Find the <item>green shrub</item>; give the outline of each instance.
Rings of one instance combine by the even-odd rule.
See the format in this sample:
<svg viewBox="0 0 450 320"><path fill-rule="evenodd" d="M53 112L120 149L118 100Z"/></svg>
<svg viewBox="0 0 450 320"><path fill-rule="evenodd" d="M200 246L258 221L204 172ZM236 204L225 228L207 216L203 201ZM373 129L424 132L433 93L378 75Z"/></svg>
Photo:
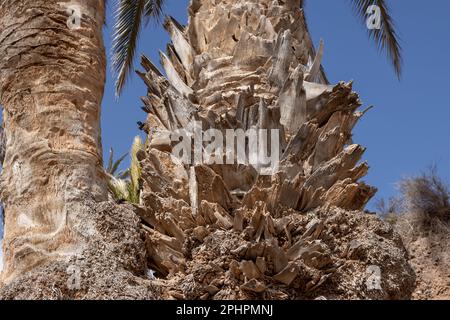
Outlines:
<svg viewBox="0 0 450 320"><path fill-rule="evenodd" d="M141 139L138 135L133 142L130 154L131 161L130 166L127 170L117 173L118 168L127 155L127 153L116 161L113 160L114 154L111 148L108 164L107 171L109 177L108 186L113 195L116 200L129 202L139 204L141 185L141 168L138 157L138 153L144 149L144 147Z"/></svg>

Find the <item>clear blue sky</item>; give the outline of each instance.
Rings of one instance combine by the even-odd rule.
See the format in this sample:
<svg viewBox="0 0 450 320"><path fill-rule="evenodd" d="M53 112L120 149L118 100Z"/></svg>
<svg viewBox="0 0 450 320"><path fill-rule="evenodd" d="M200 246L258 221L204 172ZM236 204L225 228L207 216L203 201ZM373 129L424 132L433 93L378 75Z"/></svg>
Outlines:
<svg viewBox="0 0 450 320"><path fill-rule="evenodd" d="M377 198L392 196L395 192L395 183L403 177L420 173L433 163L437 164L443 177L450 181L450 109L449 86L450 64L448 60L450 49L450 2L441 0L424 1L389 1L399 30L404 52L404 70L402 79L399 83L385 56L380 54L366 35L366 31L354 15L348 0L316 0L307 2L307 15L312 35L316 45L322 37L325 41L324 66L328 76L333 83L343 80L355 80L354 88L360 95L366 106L375 105L356 128L354 141L367 147L365 159L369 161L371 169L365 181L379 188ZM137 76L133 76L120 99L115 101L112 76L109 72L103 107L103 139L105 156L111 146L119 153L126 153L134 136L138 134L136 122L145 119L145 115L140 109L141 104L139 97L146 94L146 88ZM158 50L164 49L168 40L167 34L159 25L149 25L141 35L139 54L144 53L154 61L159 61ZM183 24L187 21L187 0L167 0L166 13L173 16ZM105 39L108 51L111 43L112 7L108 14L108 26L105 30Z"/></svg>

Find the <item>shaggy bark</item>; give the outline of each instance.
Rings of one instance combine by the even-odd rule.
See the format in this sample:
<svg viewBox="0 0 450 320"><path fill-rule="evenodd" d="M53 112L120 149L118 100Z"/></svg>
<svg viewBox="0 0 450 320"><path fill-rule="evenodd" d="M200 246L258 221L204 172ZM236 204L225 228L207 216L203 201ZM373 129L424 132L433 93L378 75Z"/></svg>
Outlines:
<svg viewBox="0 0 450 320"><path fill-rule="evenodd" d="M238 4L232 1L222 1L213 4L208 1L193 1L190 8L190 23L186 30L181 29L178 23L172 19L167 20L166 27L173 40L167 55L161 52L161 61L168 79L163 78L152 63L144 58L143 63L146 73L141 75L149 87L149 96L143 99L148 116L146 128L153 131L149 147L163 151L170 150L173 145L168 137L173 130L185 128L195 120L200 120L205 131L210 128L222 129L236 128L279 129L282 158L279 171L276 175L284 184L277 190L269 190L272 195L269 206L274 209L278 206L302 210L313 209L325 203L352 210L362 209L376 191L358 180L366 174L368 167L367 163L358 164L365 149L352 143L352 129L363 114L356 109L361 105L357 94L353 92L351 84L340 83L335 86L328 85L320 66L323 43L317 55L313 48L298 1L291 1L286 3L245 1ZM238 181L243 176L234 168L226 167L227 173L220 174L231 193L246 192L244 201L251 201L255 194L269 192L263 188L263 178L259 177L247 166L247 181ZM282 192L291 192L292 198L280 199Z"/></svg>
<svg viewBox="0 0 450 320"><path fill-rule="evenodd" d="M320 66L323 46L315 53L304 20L300 0L245 0L192 0L189 10L189 26L185 29L172 19L167 20L166 27L172 38L167 54L160 53L166 77L145 57L141 60L146 73L139 73L150 89L143 100L149 119L140 126L150 134L146 151L138 154L142 169L141 204L132 208L144 224L126 207L86 202L86 211L34 211L24 205L26 218L35 219L43 212L53 213L44 216L45 226L54 227L53 217L68 217L69 235L83 235L85 241L78 241L76 249L83 251L65 261L53 262L47 257L42 265L0 289L0 298L143 298L198 299L306 299L324 298L343 299L359 298L398 299L410 297L414 284L414 274L408 264L406 253L399 238L388 225L359 211L376 191L359 181L367 171L367 164L358 164L365 149L351 142L351 130L363 113L356 110L361 104L348 83L329 86ZM186 128L194 120L201 121L204 130L214 127L221 130L241 128L279 129L283 152L278 170L269 176L258 175L259 166L247 165L185 165L171 156L170 133L179 128ZM22 228L17 219L24 212L13 211L6 216L16 237L7 234L10 276L13 262L20 266L30 258L19 259L20 238L33 254L42 230ZM6 131L9 145L18 143L13 134L21 134L29 139L42 138L56 144L50 131L38 128L27 136L28 127L14 131L16 122L35 119L22 115L10 118ZM81 269L83 283L77 288L68 290L66 269L73 265ZM38 195L43 186L37 176L25 170L33 184L17 185L28 188L26 195ZM20 86L1 99L6 102L38 99L40 95L20 95ZM45 253L58 254L62 241L49 240L49 231L44 233ZM15 88L22 78L10 71L8 77L0 77L2 88ZM6 156L10 178L15 154L25 157L24 149L8 148ZM7 187L10 204L20 206L24 194ZM54 196L47 203L78 207L78 201L61 202ZM55 187L51 191L58 196L57 175L47 178ZM44 161L34 161L39 154L24 163L40 168ZM145 279L147 268L152 268L158 279ZM51 164L68 174L57 158ZM8 108L20 112L20 104L10 103ZM80 189L96 194L89 185Z"/></svg>
<svg viewBox="0 0 450 320"><path fill-rule="evenodd" d="M141 128L149 134L148 147L142 161L143 188L140 208L137 212L146 223L147 247L150 267L167 280L165 297L180 299L286 299L327 297L335 299L344 298L396 299L410 297L414 284L414 274L408 264L406 254L399 238L389 227L375 218L353 210L362 210L376 190L360 181L368 169L367 163L359 163L365 149L352 142L352 129L364 113L357 110L361 104L350 83L328 84L320 65L323 49L323 42L316 54L307 30L300 1L247 0L243 1L222 0L218 1L192 0L189 10L189 25L185 28L171 18L167 19L165 26L172 39L166 54L160 53L165 76L146 57L142 58L143 73L138 73L148 86L148 95L142 99L148 118ZM269 176L259 175L259 165L230 165L186 164L174 158L171 153L178 142L171 141L171 135L175 130L192 128L193 121L199 121L204 131L212 128L221 130L232 129L279 129L282 154L279 168ZM370 270L381 267L380 282L376 289L369 288ZM247 143L247 157L251 151Z"/></svg>
<svg viewBox="0 0 450 320"><path fill-rule="evenodd" d="M38 265L71 257L83 250L85 240L73 227L88 222L79 220L80 213L87 209L83 202L89 199L98 201L107 200L107 188L102 166L100 127L100 106L103 94L106 62L102 38L102 30L104 19L104 0L80 0L69 2L80 7L82 12L81 29L70 29L67 24L71 13L67 11L68 1L44 0L4 1L0 2L0 103L4 108L3 118L6 137L6 152L1 181L1 194L5 209L4 268L2 279L6 284Z"/></svg>

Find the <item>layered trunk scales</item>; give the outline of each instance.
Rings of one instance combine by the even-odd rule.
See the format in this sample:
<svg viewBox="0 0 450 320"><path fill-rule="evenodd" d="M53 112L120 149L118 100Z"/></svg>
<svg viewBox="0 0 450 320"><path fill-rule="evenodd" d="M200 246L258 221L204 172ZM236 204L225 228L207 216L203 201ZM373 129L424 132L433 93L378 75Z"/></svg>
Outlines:
<svg viewBox="0 0 450 320"><path fill-rule="evenodd" d="M354 210L361 210L376 190L360 181L369 167L360 161L365 149L352 141L352 130L364 113L357 110L361 104L350 83L329 84L321 66L324 44L315 50L307 29L300 0L192 0L189 9L189 25L184 27L170 17L164 24L172 39L166 53L161 52L162 73L146 56L141 59L144 72L138 73L149 88L142 100L148 116L142 128L149 134L145 152L139 155L142 172L140 205L134 207L105 203L94 209L83 207L85 198L100 201L108 198L101 165L99 120L105 70L105 60L101 35L104 9L102 1L74 1L84 8L82 28L74 31L67 28L67 11L55 1L22 1L26 5L17 5L8 0L0 12L0 51L8 54L0 59L0 102L4 107L7 150L1 186L6 207L5 268L2 281L10 282L36 265L74 255L88 247L80 264L86 277L79 291L66 291L68 298L92 297L101 298L119 297L189 299L308 299L326 295L331 298L407 298L415 281L398 238L378 219ZM282 149L279 165L273 175L261 175L253 164L186 164L172 156L174 145L170 135L176 130L189 128L193 122L201 123L202 129L273 129L279 131L279 143ZM54 263L4 287L0 297L29 297L28 285L42 279L33 294L39 296L49 282L61 288L66 286L65 266ZM366 268L374 264L383 264L384 279L380 291L367 290L364 280ZM48 275L48 270L59 270L58 276ZM147 268L151 269L152 280L146 279Z"/></svg>
<svg viewBox="0 0 450 320"><path fill-rule="evenodd" d="M306 211L328 204L351 210L360 210L375 193L375 189L358 181L366 174L368 167L366 163L359 163L364 151L362 147L352 143L352 129L364 113L357 110L361 104L357 94L353 92L351 83L340 83L334 86L329 85L321 67L321 60L324 48L323 41L316 53L307 29L299 1L224 1L192 1L189 10L189 24L185 29L172 18L167 19L165 26L173 40L166 54L161 52L161 62L167 78L145 57L141 60L146 73L139 73L149 88L148 96L143 98L145 109L149 114L145 128L150 133L150 152L170 152L174 145L170 138L171 132L191 126L193 121L200 121L204 131L212 128L221 130L234 129L274 129L280 132L281 159L278 172L270 178L258 176L252 166L212 168L222 179L229 192L242 195L245 204L265 194L265 199L270 199L269 207L276 211L276 207ZM281 194L291 194L284 199Z"/></svg>
<svg viewBox="0 0 450 320"><path fill-rule="evenodd" d="M373 225L375 230L383 224L360 212L377 190L359 180L367 174L368 164L359 162L366 149L352 142L352 130L364 113L357 110L361 105L358 95L352 91L352 83L329 84L321 66L324 44L315 50L306 26L300 1L244 0L192 0L189 9L189 23L185 28L172 18L166 19L165 27L173 40L165 53L160 53L164 73L143 55L141 63L145 72L137 72L149 88L142 100L148 116L142 127L148 134L146 157L141 161L143 186L140 208L137 212L145 222L150 266L161 277L166 277L169 288L165 296L180 299L249 299L253 298L280 299L314 297L328 280L334 278L352 278L351 272L341 268L352 255L351 245L343 244L348 233L340 233L336 224L347 223ZM262 175L258 167L252 164L229 164L187 163L173 156L179 142L172 133L185 129L195 135L194 123L199 123L204 133L212 128L224 132L230 129L271 129L279 131L280 161L272 175ZM398 274L399 283L388 285L378 293L364 293L355 287L343 293L336 283L328 286L328 295L335 297L407 296L411 286L410 279ZM386 248L378 248L368 255L375 261L385 253L392 256L392 262L409 276L406 260L396 248L395 239L389 237ZM372 231L363 229L365 234L350 230L353 244L372 239ZM356 269L362 269L369 262L355 259ZM245 149L250 154L250 142L246 142ZM385 250L392 250L399 253L396 257Z"/></svg>
<svg viewBox="0 0 450 320"><path fill-rule="evenodd" d="M5 159L0 183L2 198L5 207L4 270L1 278L6 283L39 264L72 256L83 249L83 241L72 226L78 224L77 215L83 209L83 202L87 199L98 201L107 200L107 190L102 165L100 130L100 108L105 80L106 62L102 36L104 17L104 0L49 0L17 1L7 0L0 4L0 104L4 107L3 120L7 142ZM79 18L80 25L74 20ZM82 14L78 18L73 14Z"/></svg>

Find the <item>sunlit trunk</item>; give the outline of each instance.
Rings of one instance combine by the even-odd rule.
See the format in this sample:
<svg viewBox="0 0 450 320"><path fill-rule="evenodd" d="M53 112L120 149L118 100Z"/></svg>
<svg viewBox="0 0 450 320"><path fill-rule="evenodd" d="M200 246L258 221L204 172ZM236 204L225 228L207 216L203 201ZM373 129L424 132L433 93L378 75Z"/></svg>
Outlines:
<svg viewBox="0 0 450 320"><path fill-rule="evenodd" d="M318 297L321 289L332 297L376 297L372 292L366 293L352 283L346 285L346 293L340 292L341 279L355 279L350 269L327 273L327 267L341 265L341 258L346 252L339 253L338 243L367 242L384 224L360 212L376 190L359 180L367 173L368 165L360 162L364 148L352 142L352 130L364 113L357 111L361 104L350 83L329 84L321 68L323 44L315 51L306 25L300 0L192 0L189 10L189 23L185 28L169 17L165 25L172 41L166 54L160 54L165 76L145 57L141 60L145 72L139 74L148 86L148 95L143 100L149 118L141 127L149 133L148 153L142 162L143 182L141 216L151 228L146 228L150 267L161 277L167 277L173 291L167 292L167 297L179 299L300 299ZM279 146L280 160L271 172L264 171L263 160L245 164L216 164L174 161L171 153L180 146L173 135L176 129L192 131L194 137L200 136L194 128L202 126L204 134L211 128L223 132L229 129L268 129L278 131L280 139L270 143L270 149ZM393 236L386 240L387 246L368 253L372 264L383 256L389 256L392 267L387 272L398 281L379 292L379 296L407 296L412 283L396 270L408 270L405 256L393 254L400 247ZM347 259L348 264L369 267L369 260ZM242 142L248 161L253 143ZM339 233L339 224L352 224L347 233Z"/></svg>
<svg viewBox="0 0 450 320"><path fill-rule="evenodd" d="M102 35L105 9L103 0L73 0L69 2L60 0L6 0L0 2L0 103L4 108L3 118L7 141L6 154L1 180L1 194L5 209L5 236L3 246L5 264L2 279L6 283L28 270L43 263L72 256L83 249L83 239L74 229L74 225L86 224L86 221L78 221L77 216L85 209L83 203L87 198L98 202L107 199L107 191L102 165L100 126L100 108L104 88L106 63Z"/></svg>

